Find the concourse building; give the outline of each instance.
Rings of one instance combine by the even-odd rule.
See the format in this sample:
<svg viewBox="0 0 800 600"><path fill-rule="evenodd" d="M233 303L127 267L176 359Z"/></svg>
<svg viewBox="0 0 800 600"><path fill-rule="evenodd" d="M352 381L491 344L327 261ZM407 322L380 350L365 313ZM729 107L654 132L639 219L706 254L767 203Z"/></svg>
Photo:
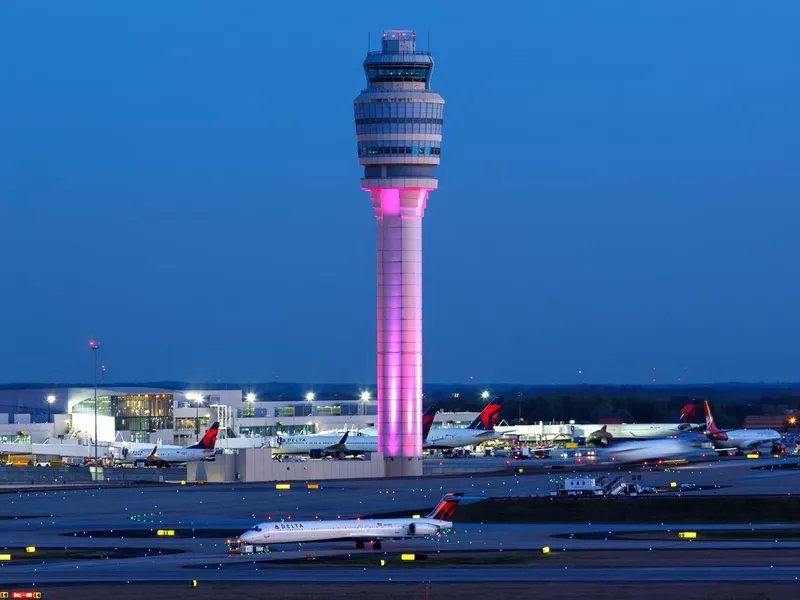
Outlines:
<svg viewBox="0 0 800 600"><path fill-rule="evenodd" d="M264 438L352 430L375 430L377 406L374 400L359 392L345 398L317 398L312 392L301 398L260 398L242 389L223 390L205 389L170 389L146 387L110 386L97 388L97 420L98 442L126 441L148 443L190 445L215 421L220 421L220 447L246 447L263 443ZM41 387L0 388L0 443L42 443L46 440L92 440L94 435L95 400L93 387ZM475 417L475 413L441 413L433 426L466 427Z"/></svg>

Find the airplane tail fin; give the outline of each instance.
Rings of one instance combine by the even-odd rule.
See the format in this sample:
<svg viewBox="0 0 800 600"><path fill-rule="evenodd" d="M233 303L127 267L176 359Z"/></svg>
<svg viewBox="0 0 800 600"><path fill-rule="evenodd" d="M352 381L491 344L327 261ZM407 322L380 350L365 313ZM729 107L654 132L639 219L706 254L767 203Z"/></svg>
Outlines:
<svg viewBox="0 0 800 600"><path fill-rule="evenodd" d="M493 430L499 419L500 410L502 405L503 397L496 397L486 406L480 414L468 427L468 429L487 430Z"/></svg>
<svg viewBox="0 0 800 600"><path fill-rule="evenodd" d="M344 434L340 440L337 445L345 445L346 443L346 441L349 435L349 430L346 430Z"/></svg>
<svg viewBox="0 0 800 600"><path fill-rule="evenodd" d="M210 450L214 449L216 443L219 430L219 422L214 422L204 435L202 439L196 444L188 447L194 449L205 449Z"/></svg>
<svg viewBox="0 0 800 600"><path fill-rule="evenodd" d="M149 458L155 458L157 455L157 445L156 445L148 457Z"/></svg>
<svg viewBox="0 0 800 600"><path fill-rule="evenodd" d="M425 518L447 521L451 519L456 507L464 494L462 493L446 493L437 505Z"/></svg>
<svg viewBox="0 0 800 600"><path fill-rule="evenodd" d="M438 409L435 407L430 407L424 411L422 417L422 436L423 442L426 440L432 426L436 414Z"/></svg>
<svg viewBox="0 0 800 600"><path fill-rule="evenodd" d="M704 409L705 415L706 427L709 432L714 432L719 431L714 421L708 401L704 399Z"/></svg>
<svg viewBox="0 0 800 600"><path fill-rule="evenodd" d="M686 404L681 409L676 423L697 423L699 406L698 401L694 400Z"/></svg>

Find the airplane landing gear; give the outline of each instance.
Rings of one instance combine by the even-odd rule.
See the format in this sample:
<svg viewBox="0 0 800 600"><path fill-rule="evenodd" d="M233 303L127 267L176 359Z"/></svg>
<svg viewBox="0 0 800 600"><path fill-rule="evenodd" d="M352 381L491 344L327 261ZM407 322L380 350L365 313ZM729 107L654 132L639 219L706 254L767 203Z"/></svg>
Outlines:
<svg viewBox="0 0 800 600"><path fill-rule="evenodd" d="M372 548L375 550L380 550L382 547L382 545L380 541L376 541L372 543Z"/></svg>
<svg viewBox="0 0 800 600"><path fill-rule="evenodd" d="M364 549L365 545L365 544L363 541L359 540L357 541L356 542L356 548L359 549Z"/></svg>

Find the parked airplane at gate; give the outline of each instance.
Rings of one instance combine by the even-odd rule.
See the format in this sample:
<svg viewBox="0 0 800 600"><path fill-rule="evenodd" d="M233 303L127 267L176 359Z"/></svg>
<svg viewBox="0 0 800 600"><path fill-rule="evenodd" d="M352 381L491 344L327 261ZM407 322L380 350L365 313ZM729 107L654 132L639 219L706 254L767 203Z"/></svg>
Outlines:
<svg viewBox="0 0 800 600"><path fill-rule="evenodd" d="M463 493L447 493L430 513L421 519L405 518L359 520L328 520L285 522L265 522L259 523L239 536L237 546L244 544L261 545L285 543L324 542L346 541L354 542L357 549L363 548L369 542L375 550L381 549L381 541L416 538L435 535L452 526L451 518L458 503L463 497Z"/></svg>
<svg viewBox="0 0 800 600"><path fill-rule="evenodd" d="M708 401L704 401L704 405L706 424L706 435L711 441L715 450L720 451L734 450L739 454L749 451L757 450L762 445L771 444L773 453L778 454L786 451L780 433L774 430L764 429L745 429L719 430L715 424Z"/></svg>
<svg viewBox="0 0 800 600"><path fill-rule="evenodd" d="M588 445L608 446L614 441L628 440L665 438L695 431L702 431L702 426L696 422L699 403L693 402L685 405L681 410L678 418L675 423L610 424L604 425L599 429L587 435L584 442ZM585 432L587 426L582 426Z"/></svg>
<svg viewBox="0 0 800 600"><path fill-rule="evenodd" d="M503 398L497 396L483 410L477 418L466 428L437 428L431 429L428 438L423 447L427 449L450 449L467 446L473 446L489 440L499 438L502 434L494 429L498 420Z"/></svg>
<svg viewBox="0 0 800 600"><path fill-rule="evenodd" d="M123 461L132 463L136 466L144 466L169 467L170 465L212 459L215 454L214 450L218 434L219 423L215 421L197 444L184 448L169 447L163 448L159 455L157 445L151 451L143 448L129 450L123 454Z"/></svg>
<svg viewBox="0 0 800 600"><path fill-rule="evenodd" d="M348 455L355 455L378 451L378 436L358 433L351 436L349 430L342 435L316 435L277 437L278 448L273 448L273 454L304 454L343 458ZM424 444L432 425L437 409L429 408L422 414L422 435Z"/></svg>

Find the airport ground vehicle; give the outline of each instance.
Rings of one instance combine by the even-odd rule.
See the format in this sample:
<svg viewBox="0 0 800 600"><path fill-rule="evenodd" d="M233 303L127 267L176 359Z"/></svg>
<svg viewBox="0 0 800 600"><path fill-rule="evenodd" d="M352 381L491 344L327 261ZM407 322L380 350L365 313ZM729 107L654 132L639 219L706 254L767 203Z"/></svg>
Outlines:
<svg viewBox="0 0 800 600"><path fill-rule="evenodd" d="M636 484L628 484L621 475L610 480L605 475L597 478L593 477L574 477L566 478L557 484L557 488L553 495L565 497L588 496L598 496L619 495L624 494L635 495L639 493L644 493L645 489Z"/></svg>

